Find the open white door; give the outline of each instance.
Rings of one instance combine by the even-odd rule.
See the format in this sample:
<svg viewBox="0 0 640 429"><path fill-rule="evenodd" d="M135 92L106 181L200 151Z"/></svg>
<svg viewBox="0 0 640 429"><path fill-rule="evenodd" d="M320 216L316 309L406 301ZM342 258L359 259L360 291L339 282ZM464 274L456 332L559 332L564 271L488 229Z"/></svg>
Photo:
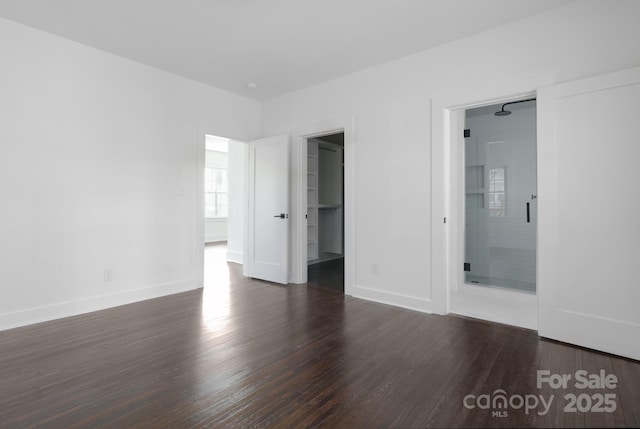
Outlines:
<svg viewBox="0 0 640 429"><path fill-rule="evenodd" d="M247 228L248 235L245 263L245 275L255 278L284 284L288 283L289 209L289 137L282 135L249 142L248 195L249 201L248 205Z"/></svg>
<svg viewBox="0 0 640 429"><path fill-rule="evenodd" d="M637 268L640 262L640 199L637 192L640 182L640 141L636 127L640 114L640 68L636 68L541 89L538 93L539 230L538 279L539 305L539 335L546 337L640 360L640 275Z"/></svg>

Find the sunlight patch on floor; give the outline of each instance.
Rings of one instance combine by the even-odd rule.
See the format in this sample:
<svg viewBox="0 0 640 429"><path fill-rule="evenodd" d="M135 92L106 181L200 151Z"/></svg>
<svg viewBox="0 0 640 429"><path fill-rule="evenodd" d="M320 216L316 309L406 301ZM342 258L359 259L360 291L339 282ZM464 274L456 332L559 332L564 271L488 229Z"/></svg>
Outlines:
<svg viewBox="0 0 640 429"><path fill-rule="evenodd" d="M203 322L207 329L211 331L217 331L224 328L229 323L230 305L230 277L229 268L226 259L226 254L227 248L226 243L222 244L214 244L205 246L204 253L204 287L202 305Z"/></svg>

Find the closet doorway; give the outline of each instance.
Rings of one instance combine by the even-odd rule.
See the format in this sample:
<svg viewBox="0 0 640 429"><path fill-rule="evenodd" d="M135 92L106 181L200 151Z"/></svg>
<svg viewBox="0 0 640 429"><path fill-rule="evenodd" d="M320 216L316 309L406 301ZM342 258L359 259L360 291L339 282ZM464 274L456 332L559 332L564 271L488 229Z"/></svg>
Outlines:
<svg viewBox="0 0 640 429"><path fill-rule="evenodd" d="M344 293L344 132L332 134L307 139L307 274L309 286L334 290Z"/></svg>

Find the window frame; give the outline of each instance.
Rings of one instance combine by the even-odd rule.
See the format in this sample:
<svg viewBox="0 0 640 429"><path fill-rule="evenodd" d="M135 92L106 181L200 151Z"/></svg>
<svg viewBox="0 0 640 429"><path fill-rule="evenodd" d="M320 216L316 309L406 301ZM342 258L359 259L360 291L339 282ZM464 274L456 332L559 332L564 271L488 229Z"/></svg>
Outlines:
<svg viewBox="0 0 640 429"><path fill-rule="evenodd" d="M507 192L507 165L493 168L488 168L487 173L487 214L489 219L505 219L508 217ZM502 183L492 179L492 171L496 170L502 170ZM499 194L503 196L502 200L503 202L502 207L491 207L494 201ZM495 189L498 184L502 184L502 190L499 191ZM496 211L501 211L501 213L496 213Z"/></svg>

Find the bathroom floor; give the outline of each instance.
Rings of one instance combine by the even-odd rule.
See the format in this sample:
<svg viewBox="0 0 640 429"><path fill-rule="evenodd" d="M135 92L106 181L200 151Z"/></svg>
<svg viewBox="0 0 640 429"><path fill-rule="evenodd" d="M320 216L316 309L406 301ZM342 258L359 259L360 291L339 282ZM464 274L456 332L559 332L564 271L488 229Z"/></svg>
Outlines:
<svg viewBox="0 0 640 429"><path fill-rule="evenodd" d="M497 287L535 293L536 289L535 283L520 281L516 280L491 277L478 276L467 274L466 277L466 282L469 283L480 284L480 285Z"/></svg>

